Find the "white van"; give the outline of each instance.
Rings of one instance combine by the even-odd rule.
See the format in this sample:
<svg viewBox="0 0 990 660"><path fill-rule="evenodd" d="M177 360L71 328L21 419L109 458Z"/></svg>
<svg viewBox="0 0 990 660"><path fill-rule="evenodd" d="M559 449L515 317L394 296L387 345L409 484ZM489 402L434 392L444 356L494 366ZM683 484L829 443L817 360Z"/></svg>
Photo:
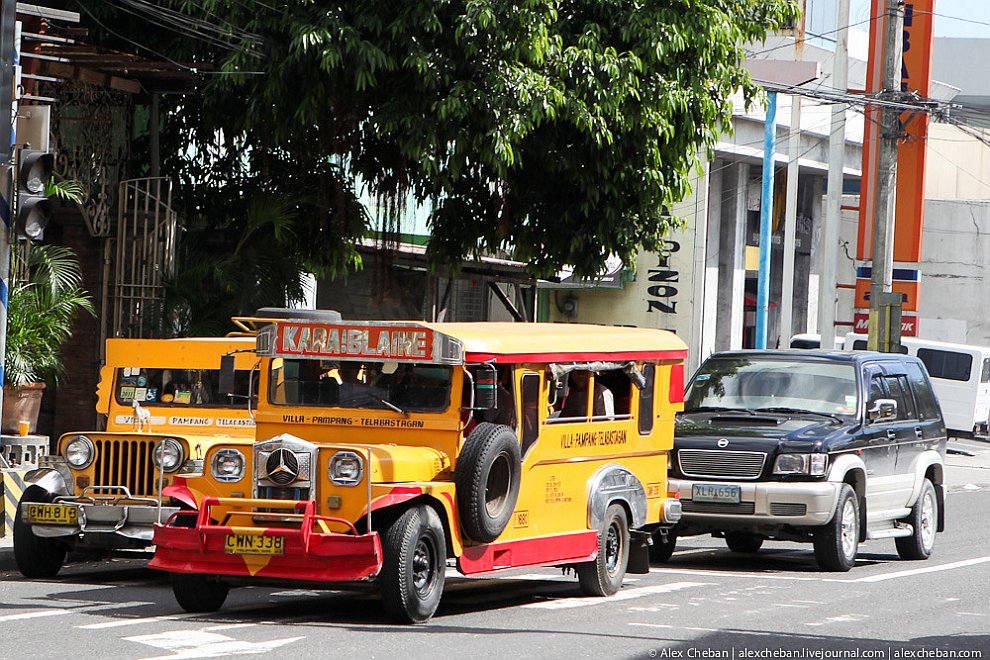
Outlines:
<svg viewBox="0 0 990 660"><path fill-rule="evenodd" d="M789 347L796 349L808 349L815 350L821 348L820 343L820 334L801 333L803 334L794 334L791 338ZM833 348L836 350L842 350L844 346L844 337L837 335L834 339L834 344ZM829 350L827 346L824 350Z"/></svg>
<svg viewBox="0 0 990 660"><path fill-rule="evenodd" d="M911 337L901 337L901 352L916 356L925 364L935 389L950 436L987 437L990 417L990 347L949 343ZM848 350L866 350L868 335L850 333L846 335L845 345Z"/></svg>

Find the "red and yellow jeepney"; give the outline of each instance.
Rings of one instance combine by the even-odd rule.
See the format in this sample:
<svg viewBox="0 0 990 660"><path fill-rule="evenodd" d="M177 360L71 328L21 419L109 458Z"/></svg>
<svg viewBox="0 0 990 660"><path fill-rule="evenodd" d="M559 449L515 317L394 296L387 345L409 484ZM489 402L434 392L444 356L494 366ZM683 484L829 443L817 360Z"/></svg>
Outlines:
<svg viewBox="0 0 990 660"><path fill-rule="evenodd" d="M262 358L256 444L251 448L218 445L206 452L204 476L177 479L167 493L191 506L199 502L203 479L223 482L234 497L205 497L196 512L179 512L155 529L156 554L150 566L172 573L173 590L180 605L191 612L221 608L231 584L262 578L328 584L374 582L380 587L387 612L402 622L429 620L439 604L448 559L466 576L525 566L573 566L585 593L602 596L617 592L626 572L647 572L650 537L680 519L680 503L667 492L667 460L672 446L674 414L682 408L684 345L674 334L659 330L567 324L367 322L318 321L311 318L279 320L257 332L257 353Z"/></svg>

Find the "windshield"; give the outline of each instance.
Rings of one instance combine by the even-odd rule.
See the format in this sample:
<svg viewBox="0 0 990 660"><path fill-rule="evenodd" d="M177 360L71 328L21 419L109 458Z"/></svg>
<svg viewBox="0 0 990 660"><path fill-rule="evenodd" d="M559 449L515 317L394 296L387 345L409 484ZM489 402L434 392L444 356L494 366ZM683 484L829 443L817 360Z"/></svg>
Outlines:
<svg viewBox="0 0 990 660"><path fill-rule="evenodd" d="M235 393L243 395L239 397L221 396L219 392L219 369L153 368L117 368L115 383L115 397L119 404L130 406L134 401L146 405L186 407L244 407L250 380L250 370L235 371Z"/></svg>
<svg viewBox="0 0 990 660"><path fill-rule="evenodd" d="M688 387L685 399L685 412L707 408L756 411L770 409L792 409L831 415L855 415L858 404L856 370L852 364L749 358L714 358L705 362Z"/></svg>
<svg viewBox="0 0 990 660"><path fill-rule="evenodd" d="M452 372L451 367L434 365L384 363L371 361L337 361L275 358L271 362L269 398L273 404L364 409L386 409L406 411L443 411L449 406Z"/></svg>

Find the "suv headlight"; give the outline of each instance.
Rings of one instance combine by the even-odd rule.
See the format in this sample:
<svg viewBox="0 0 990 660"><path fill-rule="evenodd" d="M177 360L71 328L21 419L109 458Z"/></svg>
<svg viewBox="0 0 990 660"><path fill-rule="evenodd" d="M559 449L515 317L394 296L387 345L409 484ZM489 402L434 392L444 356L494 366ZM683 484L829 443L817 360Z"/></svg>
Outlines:
<svg viewBox="0 0 990 660"><path fill-rule="evenodd" d="M816 476L820 476L826 474L827 464L827 454L821 453L814 453L810 454L782 454L777 457L773 470L774 474L800 474Z"/></svg>
<svg viewBox="0 0 990 660"><path fill-rule="evenodd" d="M95 447L92 441L87 437L82 435L78 435L71 439L66 445L63 453L69 466L75 469L83 469L89 466L92 462L95 456Z"/></svg>
<svg viewBox="0 0 990 660"><path fill-rule="evenodd" d="M173 438L164 438L155 446L152 460L155 466L161 469L165 472L173 472L181 466L184 459L184 451L180 442Z"/></svg>
<svg viewBox="0 0 990 660"><path fill-rule="evenodd" d="M361 481L363 473L363 461L361 456L353 452L347 451L342 451L336 453L331 459L329 465L329 477L334 484L345 486L353 486L357 484Z"/></svg>
<svg viewBox="0 0 990 660"><path fill-rule="evenodd" d="M225 448L216 452L212 458L211 463L211 476L221 482L236 482L244 477L246 463L244 455L240 452L234 449Z"/></svg>

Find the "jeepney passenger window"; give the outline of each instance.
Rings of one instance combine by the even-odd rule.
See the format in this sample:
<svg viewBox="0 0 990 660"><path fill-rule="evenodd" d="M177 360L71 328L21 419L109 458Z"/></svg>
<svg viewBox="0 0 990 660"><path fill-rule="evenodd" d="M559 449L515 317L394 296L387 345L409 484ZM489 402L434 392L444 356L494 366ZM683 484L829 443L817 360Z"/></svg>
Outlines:
<svg viewBox="0 0 990 660"><path fill-rule="evenodd" d="M540 376L534 373L523 374L521 385L522 421L519 431L521 438L521 455L525 456L527 452L538 439L539 431L540 383Z"/></svg>
<svg viewBox="0 0 990 660"><path fill-rule="evenodd" d="M638 425L638 430L641 435L649 435L653 429L655 373L656 371L654 364L645 364L642 370L645 381L644 385L639 392Z"/></svg>
<svg viewBox="0 0 990 660"><path fill-rule="evenodd" d="M620 369L596 372L595 376L596 388L602 385L612 396L612 409L611 414L606 413L608 419L631 419L632 384L627 374Z"/></svg>

